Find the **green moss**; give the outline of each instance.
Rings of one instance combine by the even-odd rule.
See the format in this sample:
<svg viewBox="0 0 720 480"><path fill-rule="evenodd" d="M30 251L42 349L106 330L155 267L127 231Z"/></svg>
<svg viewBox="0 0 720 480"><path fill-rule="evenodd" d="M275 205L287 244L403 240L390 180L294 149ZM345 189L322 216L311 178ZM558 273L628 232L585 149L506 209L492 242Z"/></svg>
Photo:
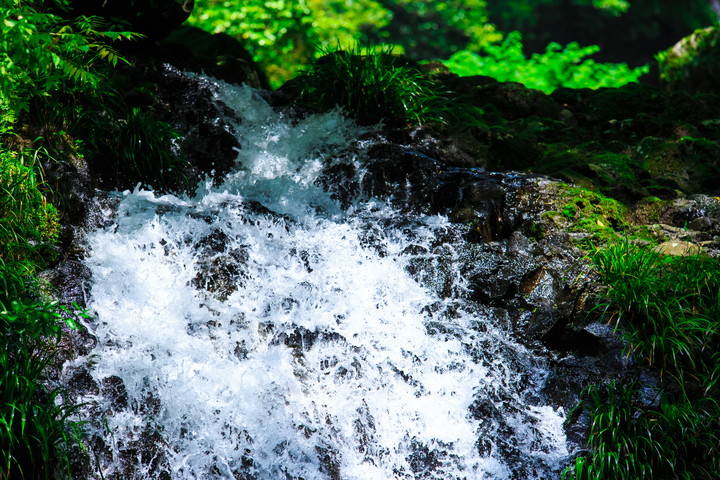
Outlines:
<svg viewBox="0 0 720 480"><path fill-rule="evenodd" d="M532 171L562 178L582 186L622 200L629 201L641 198L648 194L638 179L632 160L626 154L609 151L595 141L573 147L560 143L546 146L542 161L531 167Z"/></svg>
<svg viewBox="0 0 720 480"><path fill-rule="evenodd" d="M635 160L642 169L645 175L644 185L649 192L661 194L669 189L677 190L687 193L703 192L708 193L715 193L720 192L720 188L716 180L720 175L720 143L703 138L683 137L677 140L671 140L654 137L647 137L640 142L636 151Z"/></svg>
<svg viewBox="0 0 720 480"><path fill-rule="evenodd" d="M717 91L717 85L712 84L717 81L718 66L720 68L720 31L715 26L698 30L684 38L674 46L662 52L658 53L657 57L660 73L660 77L662 81L673 88L683 88L695 91Z"/></svg>
<svg viewBox="0 0 720 480"><path fill-rule="evenodd" d="M572 187L565 184L558 184L556 209L547 211L543 214L543 218L548 219L567 231L580 234L579 247L588 248L595 244L604 243L628 232L630 228L627 218L629 213L627 207L618 201L591 190L580 187Z"/></svg>
<svg viewBox="0 0 720 480"><path fill-rule="evenodd" d="M529 239L537 241L543 239L546 234L545 229L541 223L533 222L528 225L526 233Z"/></svg>

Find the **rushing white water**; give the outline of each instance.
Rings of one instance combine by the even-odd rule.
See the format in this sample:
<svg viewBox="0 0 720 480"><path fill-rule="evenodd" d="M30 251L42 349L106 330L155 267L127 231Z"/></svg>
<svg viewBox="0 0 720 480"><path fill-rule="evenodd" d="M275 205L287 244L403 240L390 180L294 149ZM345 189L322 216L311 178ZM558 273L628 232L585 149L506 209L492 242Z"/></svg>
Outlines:
<svg viewBox="0 0 720 480"><path fill-rule="evenodd" d="M295 122L275 114L251 89L217 84L218 95L244 119L236 127L241 146L236 169L218 185L203 184L194 197L160 196L145 190L117 194L120 204L111 226L88 234L88 265L93 275L88 307L97 314L87 325L99 343L89 356L81 359L99 385L122 384L114 399L105 389L90 399L99 415L87 428L106 440L98 462L106 478L239 479L501 479L539 476L557 469L566 452L562 412L540 404L535 393L546 377L541 361L512 339L497 321L463 299L466 286L455 265L471 253L462 240L462 229L437 216L409 218L377 199L358 200L346 210L316 183L324 167L334 162L355 163L361 173L363 160L348 149L360 130L337 111ZM517 461L538 466L519 470ZM440 295L450 282L452 295Z"/></svg>

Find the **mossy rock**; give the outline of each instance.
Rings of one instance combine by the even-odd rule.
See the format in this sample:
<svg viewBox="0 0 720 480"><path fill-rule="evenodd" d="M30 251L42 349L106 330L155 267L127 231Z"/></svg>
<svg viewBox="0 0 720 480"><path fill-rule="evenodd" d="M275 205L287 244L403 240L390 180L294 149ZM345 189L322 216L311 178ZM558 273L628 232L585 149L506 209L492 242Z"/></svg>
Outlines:
<svg viewBox="0 0 720 480"><path fill-rule="evenodd" d="M709 27L703 29L699 29L681 40L672 47L658 54L658 58L661 82L670 89L681 89L693 92L705 92L720 93L720 30L716 27Z"/></svg>
<svg viewBox="0 0 720 480"><path fill-rule="evenodd" d="M543 232L546 222L550 222L549 230L561 229L570 233L576 244L582 248L588 248L631 233L631 226L628 221L629 215L629 209L622 203L590 189L562 183L554 183L549 191L551 200L547 205L548 209L541 216L540 226L533 226L535 232Z"/></svg>
<svg viewBox="0 0 720 480"><path fill-rule="evenodd" d="M543 155L542 161L531 167L533 171L559 177L590 189L599 191L606 195L625 201L635 201L647 195L647 191L638 179L636 170L631 159L623 153L614 153L602 145L594 142L573 147L560 143L547 146Z"/></svg>
<svg viewBox="0 0 720 480"><path fill-rule="evenodd" d="M717 181L720 176L720 143L703 138L683 137L677 140L671 140L653 137L647 137L641 141L637 148L634 158L645 174L643 182L650 193L661 197L666 196L673 189L688 193L704 192L714 194L720 192L720 186Z"/></svg>

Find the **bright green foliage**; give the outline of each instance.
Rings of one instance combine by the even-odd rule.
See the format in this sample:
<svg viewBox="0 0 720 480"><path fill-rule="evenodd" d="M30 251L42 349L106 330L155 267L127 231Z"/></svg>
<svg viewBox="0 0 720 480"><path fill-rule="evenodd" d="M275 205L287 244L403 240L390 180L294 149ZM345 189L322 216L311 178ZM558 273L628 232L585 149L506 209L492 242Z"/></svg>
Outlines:
<svg viewBox="0 0 720 480"><path fill-rule="evenodd" d="M465 113L470 117L479 111L468 111L469 107L462 108L458 101L445 92L413 62L405 57L394 55L390 48L381 50L372 50L364 54L358 49L348 51L340 50L326 55L314 62L303 76L299 78L301 89L301 98L304 103L320 111L326 111L339 106L349 115L362 124L380 123L419 124L427 122L447 122Z"/></svg>
<svg viewBox="0 0 720 480"><path fill-rule="evenodd" d="M70 21L39 7L43 3L21 0L7 0L0 7L0 66L0 107L16 112L26 112L29 108L29 100L35 97L45 96L58 92L73 92L97 89L101 76L95 65L100 59L112 65L124 59L108 44L118 40L136 38L140 35L129 32L110 30L100 18L82 16ZM52 3L58 10L65 6L64 0L57 0Z"/></svg>
<svg viewBox="0 0 720 480"><path fill-rule="evenodd" d="M308 5L313 13L313 19L312 26L320 44L326 47L333 44L344 45L352 45L362 40L361 36L364 29L381 29L387 26L392 19L392 13L380 2L372 0L365 0L349 2L342 0L307 0Z"/></svg>
<svg viewBox="0 0 720 480"><path fill-rule="evenodd" d="M711 480L715 478L720 465L720 408L715 400L708 398L691 401L687 399L677 403L661 399L658 406L637 408L636 394L640 386L636 384L624 385L617 382L612 382L605 387L592 386L584 392L580 406L589 411L591 418L588 446L592 449L592 457L578 456L574 464L563 472L562 480L645 480L684 479Z"/></svg>
<svg viewBox="0 0 720 480"><path fill-rule="evenodd" d="M196 2L193 14L187 22L213 33L225 33L234 37L241 39L254 58L265 70L274 86L278 86L285 80L296 73L312 52L313 47L319 40L313 24L313 18L308 1L304 0L288 2L281 0L208 0Z"/></svg>
<svg viewBox="0 0 720 480"><path fill-rule="evenodd" d="M609 13L613 15L619 15L627 11L630 6L630 2L627 0L591 0L593 6L598 9Z"/></svg>
<svg viewBox="0 0 720 480"><path fill-rule="evenodd" d="M581 403L592 417L588 444L592 454L580 457L562 474L566 480L603 480L609 478L623 480L715 479L720 468L720 348L720 261L706 256L679 257L662 255L649 248L631 244L626 240L595 251L591 257L598 273L607 286L605 310L606 318L622 328L631 347L630 353L659 370L661 382L654 392L635 384L626 386L611 382L606 388L590 387ZM640 403L634 393L645 390L646 401ZM659 402L648 402L647 393L652 394Z"/></svg>
<svg viewBox="0 0 720 480"><path fill-rule="evenodd" d="M415 52L429 49L448 55L460 48L475 49L490 42L499 40L501 36L487 20L485 0L452 0L447 2L396 0L391 1L363 0L352 2L336 0L304 0L293 2L258 0L208 0L197 2L189 23L214 33L222 32L241 39L254 58L266 71L273 86L277 87L296 73L310 60L316 51L322 51L334 45L348 46L369 41L393 44L398 51Z"/></svg>
<svg viewBox="0 0 720 480"><path fill-rule="evenodd" d="M631 69L625 64L598 63L591 59L585 59L599 50L597 46L580 47L577 43L570 43L564 47L554 42L549 44L544 54L534 54L528 59L523 52L522 40L520 32L511 32L501 43L485 46L480 55L467 51L458 52L444 62L453 72L461 76L476 75L490 76L502 82L514 81L522 83L528 87L541 90L548 94L560 87L581 88L619 87L628 83L638 81L638 78L649 70L648 66Z"/></svg>
<svg viewBox="0 0 720 480"><path fill-rule="evenodd" d="M79 442L77 426L68 419L75 409L61 402L62 390L45 388L42 382L43 373L53 356L53 350L60 338L61 325L67 321L72 326L72 321L64 318L63 310L54 304L26 301L13 301L8 308L0 311L0 479L34 480L55 478L56 464L66 476L70 477L71 446Z"/></svg>
<svg viewBox="0 0 720 480"><path fill-rule="evenodd" d="M720 357L717 353L720 349L720 261L711 257L699 256L679 257L659 254L648 248L642 248L625 241L597 251L592 256L594 264L604 283L608 285L606 309L616 323L621 322L628 326L627 338L639 356L663 371L681 380L691 376L707 389L713 388L718 381Z"/></svg>
<svg viewBox="0 0 720 480"><path fill-rule="evenodd" d="M39 151L18 153L0 147L0 305L22 292L26 282L46 261L51 256L52 246L57 239L59 231L58 216L55 207L47 202L42 192L43 184L38 178L36 171Z"/></svg>

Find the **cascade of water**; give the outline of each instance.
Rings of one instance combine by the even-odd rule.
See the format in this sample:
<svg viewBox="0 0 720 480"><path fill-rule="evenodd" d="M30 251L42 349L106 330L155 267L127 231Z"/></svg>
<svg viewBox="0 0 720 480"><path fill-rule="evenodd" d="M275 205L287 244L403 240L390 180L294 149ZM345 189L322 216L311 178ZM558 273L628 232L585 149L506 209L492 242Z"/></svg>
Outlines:
<svg viewBox="0 0 720 480"><path fill-rule="evenodd" d="M536 393L547 376L542 361L512 339L500 323L467 300L460 266L483 261L482 254L463 242L464 228L440 216L405 216L379 199L363 199L344 209L316 181L330 163L349 163L362 173L362 150L347 148L359 134L358 128L337 111L294 121L277 114L249 88L216 83L217 95L243 119L235 127L241 144L236 169L218 184L208 181L191 197L160 195L144 190L112 194L120 201L111 226L88 234L88 263L93 279L88 306L97 314L86 326L98 340L96 349L73 365L85 365L101 388L87 399L86 415L96 415L87 429L103 441L96 456L105 478L142 479L443 479L546 478L567 454L561 412L541 404Z"/></svg>

